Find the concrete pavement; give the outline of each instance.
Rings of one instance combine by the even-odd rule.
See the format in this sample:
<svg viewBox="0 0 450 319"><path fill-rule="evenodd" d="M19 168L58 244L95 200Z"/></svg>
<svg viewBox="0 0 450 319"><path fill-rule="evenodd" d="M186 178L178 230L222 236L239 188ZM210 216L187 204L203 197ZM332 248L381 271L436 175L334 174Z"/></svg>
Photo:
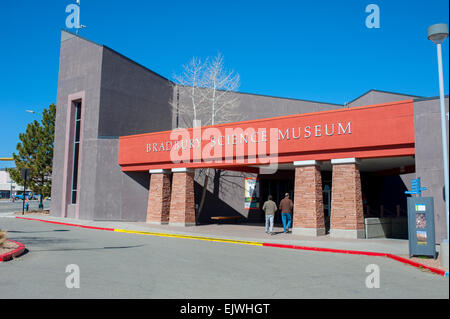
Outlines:
<svg viewBox="0 0 450 319"><path fill-rule="evenodd" d="M408 241L400 239L342 239L332 238L328 235L324 236L314 237L303 236L291 234L284 234L282 227L273 227L276 234L272 236L265 234L263 225L231 224L216 224L204 225L193 227L181 227L177 226L148 224L144 222L100 221L91 221L48 216L37 215L28 217L51 221L76 224L97 227L120 229L148 232L176 234L195 236L201 236L217 238L224 238L235 240L254 241L290 245L314 247L387 253L398 255L407 255L409 251ZM12 212L22 211L22 202L11 203L5 202L0 202L0 216L12 215ZM38 201L31 201L31 209L37 209ZM44 202L44 208L48 209L51 202ZM439 245L437 249L439 252Z"/></svg>
<svg viewBox="0 0 450 319"><path fill-rule="evenodd" d="M12 213L22 211L22 207L23 205L22 200L16 200L15 202L11 202L8 200L1 200L0 203L0 217L3 216L11 215ZM30 210L38 209L39 202L36 200L32 200L29 202L30 206ZM49 209L50 207L50 201L43 201L44 207L44 209Z"/></svg>
<svg viewBox="0 0 450 319"><path fill-rule="evenodd" d="M246 245L236 245L225 243L120 233L96 230L11 218L0 218L1 227L7 228L11 239L24 243L29 251L18 259L0 264L0 298L206 298L276 298L296 299L307 298L448 298L448 279L410 267L386 258L354 255L323 253ZM66 267L72 263L80 267L80 288L68 289L65 284L67 278ZM380 269L380 288L367 288L366 283L368 275L367 267L374 264ZM254 226L210 225L218 230L225 226L261 229ZM106 226L107 222L88 222L92 224ZM129 223L112 223L116 226L124 226Z"/></svg>
<svg viewBox="0 0 450 319"><path fill-rule="evenodd" d="M28 216L44 220L51 221L97 227L120 229L149 232L186 235L191 236L202 236L216 238L226 238L232 240L255 241L259 242L278 243L288 245L292 245L325 248L387 253L399 255L407 255L409 251L407 240L395 239L342 239L332 238L328 235L324 236L314 237L303 236L291 234L284 234L282 227L273 227L276 234L272 236L265 234L263 225L230 224L214 224L191 227L181 227L177 226L148 224L144 222L99 221L92 221L46 216Z"/></svg>

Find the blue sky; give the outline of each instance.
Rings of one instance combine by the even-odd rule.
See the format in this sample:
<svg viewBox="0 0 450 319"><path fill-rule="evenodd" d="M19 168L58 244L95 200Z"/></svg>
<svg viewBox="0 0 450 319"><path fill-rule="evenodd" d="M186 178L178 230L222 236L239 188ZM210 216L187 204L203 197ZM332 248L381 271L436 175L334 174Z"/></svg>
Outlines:
<svg viewBox="0 0 450 319"><path fill-rule="evenodd" d="M169 79L181 70L181 66L194 56L203 58L223 52L226 66L241 75L241 91L245 92L336 103L348 102L371 89L376 89L422 96L438 96L438 88L436 46L427 39L427 26L437 23L448 23L448 0L413 1L409 0L285 1L244 0L208 1L81 0L81 23L87 26L80 35L98 43L104 44ZM28 108L40 112L56 99L58 75L60 32L65 26L66 15L65 8L76 0L56 0L26 1L1 1L0 6L0 97L1 126L0 157L10 156L15 150L19 133L24 131L27 123L41 117L25 112ZM367 15L364 8L372 3L380 7L380 28L367 29L365 22ZM445 93L448 94L449 56L447 39L443 46ZM4 162L0 163L0 167L11 166Z"/></svg>

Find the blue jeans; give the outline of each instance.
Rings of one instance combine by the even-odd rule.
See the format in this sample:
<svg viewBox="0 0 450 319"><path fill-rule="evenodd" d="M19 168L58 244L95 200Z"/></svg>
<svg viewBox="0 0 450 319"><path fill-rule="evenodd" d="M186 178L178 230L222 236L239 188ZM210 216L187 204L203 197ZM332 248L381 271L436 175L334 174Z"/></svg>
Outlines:
<svg viewBox="0 0 450 319"><path fill-rule="evenodd" d="M285 233L291 227L292 221L292 214L290 213L282 213L282 220L284 231Z"/></svg>
<svg viewBox="0 0 450 319"><path fill-rule="evenodd" d="M266 234L269 230L269 224L270 226L270 233L274 232L273 231L274 217L274 215L266 215L265 218L265 228Z"/></svg>

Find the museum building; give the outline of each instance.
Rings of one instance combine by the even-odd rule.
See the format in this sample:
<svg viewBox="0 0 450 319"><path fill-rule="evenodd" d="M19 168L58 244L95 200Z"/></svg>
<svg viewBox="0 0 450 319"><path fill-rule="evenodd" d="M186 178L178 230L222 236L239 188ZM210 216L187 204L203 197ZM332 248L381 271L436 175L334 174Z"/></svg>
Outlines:
<svg viewBox="0 0 450 319"><path fill-rule="evenodd" d="M61 40L52 184L51 216L91 220L145 221L149 223L189 226L214 222L214 217L239 217L243 223L256 224L263 222L262 204L271 194L278 204L287 192L294 201L292 233L301 235L341 237L348 238L395 237L406 235L406 199L411 179L419 178L427 189L422 195L434 197L436 239L439 243L446 235L439 101L439 97L425 97L375 90L370 90L345 105L235 92L240 104L239 120L215 125L181 128L179 106L189 102L188 88L180 86L107 47L62 30ZM445 100L448 113L448 95ZM281 219L277 212L276 221Z"/></svg>

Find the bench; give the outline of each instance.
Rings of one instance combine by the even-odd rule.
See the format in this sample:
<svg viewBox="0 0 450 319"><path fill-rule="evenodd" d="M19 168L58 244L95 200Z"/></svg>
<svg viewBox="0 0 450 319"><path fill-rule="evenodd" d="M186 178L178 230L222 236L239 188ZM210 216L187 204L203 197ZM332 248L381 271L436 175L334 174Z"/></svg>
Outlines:
<svg viewBox="0 0 450 319"><path fill-rule="evenodd" d="M219 224L224 221L240 221L242 218L242 216L214 216L209 218L214 221L217 221L218 225Z"/></svg>

